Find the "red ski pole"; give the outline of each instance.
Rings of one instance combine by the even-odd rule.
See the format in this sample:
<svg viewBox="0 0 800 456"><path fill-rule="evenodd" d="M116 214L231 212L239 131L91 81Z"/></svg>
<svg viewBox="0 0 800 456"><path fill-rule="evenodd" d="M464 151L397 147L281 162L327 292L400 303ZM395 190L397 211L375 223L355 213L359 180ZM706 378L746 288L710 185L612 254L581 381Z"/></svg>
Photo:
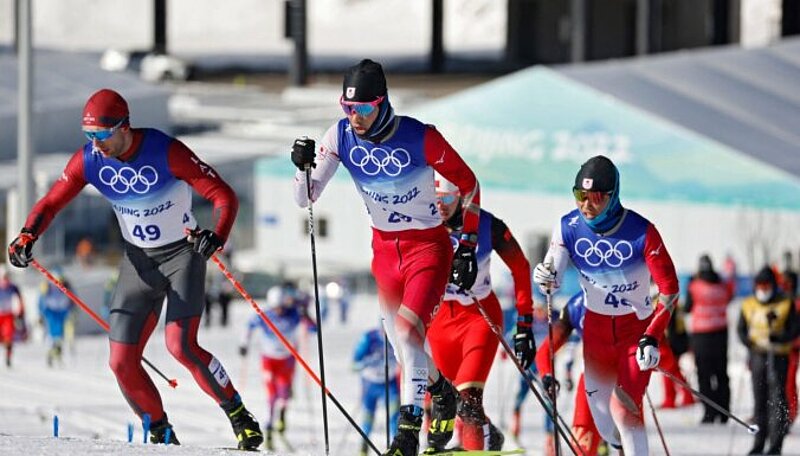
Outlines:
<svg viewBox="0 0 800 456"><path fill-rule="evenodd" d="M211 258L225 276L240 294L252 307L257 314L290 352L314 381L322 388L322 383L320 379L302 357L269 318L261 309L253 298L232 274L224 263L214 254ZM337 407L369 446L380 456L381 452L374 444L326 386L323 391L326 395ZM322 322L317 322L318 326Z"/></svg>
<svg viewBox="0 0 800 456"><path fill-rule="evenodd" d="M38 270L54 285L63 293L67 296L96 322L107 332L110 330L109 325L86 304L59 281L45 268L34 258L30 263ZM174 379L170 379L157 368L146 358L142 357L143 362L166 381L173 388L177 388L177 381Z"/></svg>

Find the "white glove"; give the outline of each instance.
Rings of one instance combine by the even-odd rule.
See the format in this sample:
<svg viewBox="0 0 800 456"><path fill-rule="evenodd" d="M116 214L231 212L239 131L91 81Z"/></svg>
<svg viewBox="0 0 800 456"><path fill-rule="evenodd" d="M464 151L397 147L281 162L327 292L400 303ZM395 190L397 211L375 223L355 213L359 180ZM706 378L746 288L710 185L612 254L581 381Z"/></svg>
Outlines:
<svg viewBox="0 0 800 456"><path fill-rule="evenodd" d="M556 279L556 271L554 271L547 265L540 263L534 267L533 279L535 283L539 285L540 291L544 294L548 294L553 288L557 288Z"/></svg>
<svg viewBox="0 0 800 456"><path fill-rule="evenodd" d="M657 340L651 336L645 335L640 338L636 352L636 361L641 371L652 369L658 366L660 359L660 354Z"/></svg>

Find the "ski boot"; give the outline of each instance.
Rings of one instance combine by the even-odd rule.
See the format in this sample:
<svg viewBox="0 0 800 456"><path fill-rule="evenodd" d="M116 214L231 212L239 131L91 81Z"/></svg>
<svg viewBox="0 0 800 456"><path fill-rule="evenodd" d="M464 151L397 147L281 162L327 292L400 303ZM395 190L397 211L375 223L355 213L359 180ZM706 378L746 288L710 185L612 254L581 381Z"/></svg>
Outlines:
<svg viewBox="0 0 800 456"><path fill-rule="evenodd" d="M276 427L276 431L280 434L283 435L286 429L286 419L285 421L286 408L284 407L285 408L281 408L279 412L279 416Z"/></svg>
<svg viewBox="0 0 800 456"><path fill-rule="evenodd" d="M419 433L421 429L423 412L421 408L411 405L400 406L399 412L398 431L389 447L383 456L417 456L419 451Z"/></svg>
<svg viewBox="0 0 800 456"><path fill-rule="evenodd" d="M275 450L275 446L274 446L272 434L273 430L271 426L267 426L265 429L265 433L264 448L269 451L273 451Z"/></svg>
<svg viewBox="0 0 800 456"><path fill-rule="evenodd" d="M487 450L498 451L502 450L502 448L505 439L502 433L496 426L489 422L489 433L488 446Z"/></svg>
<svg viewBox="0 0 800 456"><path fill-rule="evenodd" d="M150 442L154 444L181 445L177 438L171 424L170 424L165 416L164 418L157 422L151 424L149 432L150 432Z"/></svg>
<svg viewBox="0 0 800 456"><path fill-rule="evenodd" d="M453 435L457 406L458 393L455 387L440 374L440 378L432 385L427 388L431 396L431 424L428 431L427 441L428 445L427 454L432 454L428 450L434 452L443 451Z"/></svg>
<svg viewBox="0 0 800 456"><path fill-rule="evenodd" d="M263 441L263 436L260 430L259 424L253 416L245 407L241 401L234 402L231 406L222 405L231 423L234 432L238 441L238 449L252 451L256 451Z"/></svg>

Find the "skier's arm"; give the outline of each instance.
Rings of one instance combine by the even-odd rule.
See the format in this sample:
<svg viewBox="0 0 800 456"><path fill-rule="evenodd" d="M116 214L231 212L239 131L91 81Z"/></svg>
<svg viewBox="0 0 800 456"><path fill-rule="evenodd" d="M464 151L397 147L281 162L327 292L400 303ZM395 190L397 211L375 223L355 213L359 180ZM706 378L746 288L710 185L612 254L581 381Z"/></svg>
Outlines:
<svg viewBox="0 0 800 456"><path fill-rule="evenodd" d="M553 344L554 342L553 352L555 353L566 343L573 328L570 322L569 311L565 305L561 312L560 317L557 321L553 323ZM552 374L550 359L550 345L549 338L545 338L537 350L535 361L538 370L541 376Z"/></svg>
<svg viewBox="0 0 800 456"><path fill-rule="evenodd" d="M547 269L543 266L550 265L552 268L552 276L553 280L550 286L554 289L559 288L561 279L570 261L570 254L564 243L561 228L561 221L559 220L553 230L549 247L543 262L536 267ZM546 290L542 283L537 282L540 286L541 291L545 294ZM537 272L533 276L537 278Z"/></svg>
<svg viewBox="0 0 800 456"><path fill-rule="evenodd" d="M655 315L645 332L647 336L660 340L666 330L679 295L679 288L677 276L674 265L660 235L654 225L650 224L645 235L645 260L652 277L659 290L658 302L654 304L655 308Z"/></svg>
<svg viewBox="0 0 800 456"><path fill-rule="evenodd" d="M365 333L360 339L356 346L353 357L353 370L359 370L363 368L363 362L364 358L368 355L370 346L369 333Z"/></svg>
<svg viewBox="0 0 800 456"><path fill-rule="evenodd" d="M213 168L201 160L185 145L176 138L170 145L168 152L168 166L175 177L185 181L201 196L212 203L213 207L212 217L215 224L214 232L220 237L223 243L227 240L238 211L238 199L234 191L219 175Z"/></svg>
<svg viewBox="0 0 800 456"><path fill-rule="evenodd" d="M46 195L34 205L25 222L24 229L36 237L40 236L47 228L54 218L83 188L87 184L84 175L83 149L80 149L73 154L59 178L52 186Z"/></svg>
<svg viewBox="0 0 800 456"><path fill-rule="evenodd" d="M691 313L693 306L693 299L691 290L692 288L691 286L693 281L697 279L691 278L687 286L686 296L683 309L687 313Z"/></svg>
<svg viewBox="0 0 800 456"><path fill-rule="evenodd" d="M493 216L491 225L492 245L494 249L509 268L514 282L517 313L519 315L532 315L533 311L533 306L531 282L531 272L530 265L517 241L504 222L500 219Z"/></svg>
<svg viewBox="0 0 800 456"><path fill-rule="evenodd" d="M478 233L478 228L480 212L480 192L478 182L473 172L462 158L434 127L428 126L425 131L424 144L424 151L427 163L446 179L458 187L462 198L463 226L462 233Z"/></svg>
<svg viewBox="0 0 800 456"><path fill-rule="evenodd" d="M25 306L23 297L19 289L16 285L13 285L13 291L16 295L18 300L19 306L18 316L22 318L25 314Z"/></svg>
<svg viewBox="0 0 800 456"><path fill-rule="evenodd" d="M312 201L317 201L326 186L335 173L340 162L338 151L338 123L330 127L321 139L315 159L315 166L311 170L311 197ZM308 192L305 172L298 170L295 175L294 184L294 197L297 204L301 207L306 207L308 204Z"/></svg>

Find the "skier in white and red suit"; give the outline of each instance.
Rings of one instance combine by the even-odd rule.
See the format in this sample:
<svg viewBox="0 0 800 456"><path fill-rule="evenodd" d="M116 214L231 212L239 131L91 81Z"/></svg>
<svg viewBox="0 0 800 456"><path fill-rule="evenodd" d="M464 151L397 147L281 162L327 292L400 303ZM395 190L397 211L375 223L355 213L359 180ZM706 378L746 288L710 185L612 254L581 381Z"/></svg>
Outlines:
<svg viewBox="0 0 800 456"><path fill-rule="evenodd" d="M472 295L478 300L496 326L502 328L503 320L500 304L492 288L490 262L494 250L511 270L514 284L517 312L517 331L514 337L515 354L525 370L530 366L535 355L535 343L532 332L533 308L530 265L516 239L503 221L482 208L480 213L477 248L478 273L476 281L468 293L449 283L444 298L431 324L428 337L434 360L445 376L452 381L460 395L458 415L463 423L461 438L463 447L468 450L501 450L504 440L502 433L486 416L483 405L484 387L495 357L499 341L474 303ZM450 233L452 245L456 248L463 228L463 216L459 189L441 176L437 176L436 186L439 211Z"/></svg>
<svg viewBox="0 0 800 456"><path fill-rule="evenodd" d="M587 309L584 324L585 388L593 418L603 439L612 444L620 443L626 456L648 455L648 442L643 420L642 399L652 371L659 363L659 343L669 322L679 291L675 268L659 233L653 224L637 213L622 206L619 199L620 177L616 166L606 156L595 156L583 164L576 176L573 191L578 208L563 216L555 228L545 261L534 268L534 280L546 294L556 288L570 261L578 271ZM651 302L649 287L651 275L660 291L656 302ZM614 434L614 423L619 431L619 440Z"/></svg>

